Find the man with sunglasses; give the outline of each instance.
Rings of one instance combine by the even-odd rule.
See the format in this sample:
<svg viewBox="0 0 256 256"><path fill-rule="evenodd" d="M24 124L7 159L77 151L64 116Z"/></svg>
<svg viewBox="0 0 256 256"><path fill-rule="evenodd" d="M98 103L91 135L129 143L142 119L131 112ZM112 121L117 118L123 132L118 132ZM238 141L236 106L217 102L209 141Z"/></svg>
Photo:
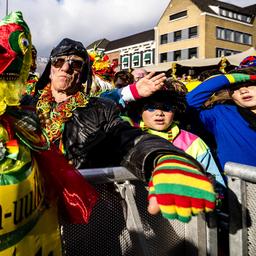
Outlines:
<svg viewBox="0 0 256 256"><path fill-rule="evenodd" d="M31 103L36 104L36 109L42 125L51 143L55 145L64 153L67 160L77 168L92 168L123 165L136 175L140 180L155 182L151 175L158 177L159 169L165 161L177 167L180 173L176 175L170 170L169 180L172 190L164 200L159 193L163 185L156 183L157 189L151 184L151 197L156 197L160 206L154 204L149 206L149 213L156 213L161 209L163 216L170 219L178 219L184 222L189 222L191 216L203 211L211 211L215 206L215 194L211 183L203 173L203 168L196 160L177 148L167 141L157 136L148 134L131 126L121 119L118 107L112 100L96 97L87 98L91 82L91 63L87 52L82 43L65 38L52 50L49 61L36 87L36 94ZM133 85L135 95L137 87L144 87L160 88L166 78L164 74L155 75L151 73ZM180 180L185 177L188 170L194 173L187 184L195 182L202 189L198 189L194 186L192 190L181 184L173 185L172 177L176 177L181 174ZM147 95L147 90L143 91Z"/></svg>

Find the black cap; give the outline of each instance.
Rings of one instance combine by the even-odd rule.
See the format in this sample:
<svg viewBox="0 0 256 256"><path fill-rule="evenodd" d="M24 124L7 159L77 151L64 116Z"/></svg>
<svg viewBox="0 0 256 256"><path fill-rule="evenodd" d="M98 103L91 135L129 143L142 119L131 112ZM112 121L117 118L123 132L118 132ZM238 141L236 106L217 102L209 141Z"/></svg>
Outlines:
<svg viewBox="0 0 256 256"><path fill-rule="evenodd" d="M54 57L70 55L76 55L80 57L86 62L90 61L89 60L89 56L85 48L81 42L73 40L68 38L64 38L51 52L50 56L51 58Z"/></svg>
<svg viewBox="0 0 256 256"><path fill-rule="evenodd" d="M88 92L88 87L89 89L91 85L92 77L91 79L92 74L89 55L86 49L81 42L73 40L68 38L65 38L61 40L61 41L56 47L52 49L50 56L50 58L46 66L44 71L41 76L38 82L36 87L36 91L43 89L50 81L50 78L51 58L61 56L75 55L80 57L84 60L84 64L82 69L81 72L80 80L79 82L83 83L87 82L87 94Z"/></svg>

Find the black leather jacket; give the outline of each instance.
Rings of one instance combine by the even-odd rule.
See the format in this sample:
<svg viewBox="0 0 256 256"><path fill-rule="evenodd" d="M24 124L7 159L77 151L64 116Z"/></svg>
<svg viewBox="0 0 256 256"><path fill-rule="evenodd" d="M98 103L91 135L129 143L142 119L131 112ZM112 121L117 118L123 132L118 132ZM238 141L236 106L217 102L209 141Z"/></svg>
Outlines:
<svg viewBox="0 0 256 256"><path fill-rule="evenodd" d="M63 134L63 141L66 152L66 157L73 162L76 168L91 168L123 165L135 174L140 179L145 180L149 178L153 169L155 161L162 154L174 152L178 154L186 155L183 151L179 150L166 140L154 135L147 134L136 128L131 127L129 123L122 120L117 105L111 100L103 98L90 98L88 105L83 108L79 108L74 111L72 117L65 124L65 128ZM190 159L192 158L187 155Z"/></svg>

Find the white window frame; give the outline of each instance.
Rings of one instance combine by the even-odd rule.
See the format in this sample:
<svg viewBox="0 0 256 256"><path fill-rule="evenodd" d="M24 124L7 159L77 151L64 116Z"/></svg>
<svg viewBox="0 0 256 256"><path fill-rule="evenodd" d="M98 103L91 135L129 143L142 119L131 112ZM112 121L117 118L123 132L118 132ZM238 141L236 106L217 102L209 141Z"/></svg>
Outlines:
<svg viewBox="0 0 256 256"><path fill-rule="evenodd" d="M140 53L134 53L131 58L132 58L132 67L136 67L134 68L139 67L140 67L141 61L141 57ZM135 62L134 59L134 57L137 57L138 55L138 61Z"/></svg>
<svg viewBox="0 0 256 256"><path fill-rule="evenodd" d="M152 51L147 51L143 53L143 66L147 66L152 64L153 60L153 55ZM151 62L147 63L147 59L145 59L145 56L148 54L150 54L150 61Z"/></svg>
<svg viewBox="0 0 256 256"><path fill-rule="evenodd" d="M130 66L130 57L126 55L125 55L123 56L122 57L122 69L128 69ZM127 57L127 62L124 62L124 58L125 60Z"/></svg>

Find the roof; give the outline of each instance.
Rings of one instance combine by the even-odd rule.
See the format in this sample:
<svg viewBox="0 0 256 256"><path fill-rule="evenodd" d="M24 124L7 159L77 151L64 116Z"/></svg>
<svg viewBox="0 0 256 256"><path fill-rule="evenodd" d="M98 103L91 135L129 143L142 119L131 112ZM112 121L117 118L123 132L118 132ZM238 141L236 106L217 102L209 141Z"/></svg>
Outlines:
<svg viewBox="0 0 256 256"><path fill-rule="evenodd" d="M256 4L248 6L247 6L243 8L246 13L247 11L247 15L248 14L255 16L256 12Z"/></svg>
<svg viewBox="0 0 256 256"><path fill-rule="evenodd" d="M137 44L148 41L153 41L154 39L154 29L152 29L147 31L146 31L135 34L122 38L112 41L110 41L107 45L105 49L105 51L108 51L124 47L132 45Z"/></svg>
<svg viewBox="0 0 256 256"><path fill-rule="evenodd" d="M96 47L97 48L105 49L108 44L110 41L104 38L102 39L98 39L100 40L95 41L86 47L86 49L91 49Z"/></svg>
<svg viewBox="0 0 256 256"><path fill-rule="evenodd" d="M191 0L201 11L209 13L216 14L209 6L211 5L220 7L234 12L238 12L242 14L248 15L248 6L244 7L240 7L236 5L215 0ZM255 12L250 11L251 16L252 15L255 15Z"/></svg>
<svg viewBox="0 0 256 256"><path fill-rule="evenodd" d="M213 5L214 6L218 6L224 9L226 9L234 12L238 12L242 14L248 15L248 14L253 16L255 18L256 8L255 4L250 6L242 7L235 5L231 4L216 0L191 0L191 2L195 4L202 12L204 12L217 15L216 14L209 6ZM157 23L157 26L161 20L162 19L164 14L169 8L169 7L173 0L170 0L170 1L160 17L160 18Z"/></svg>

